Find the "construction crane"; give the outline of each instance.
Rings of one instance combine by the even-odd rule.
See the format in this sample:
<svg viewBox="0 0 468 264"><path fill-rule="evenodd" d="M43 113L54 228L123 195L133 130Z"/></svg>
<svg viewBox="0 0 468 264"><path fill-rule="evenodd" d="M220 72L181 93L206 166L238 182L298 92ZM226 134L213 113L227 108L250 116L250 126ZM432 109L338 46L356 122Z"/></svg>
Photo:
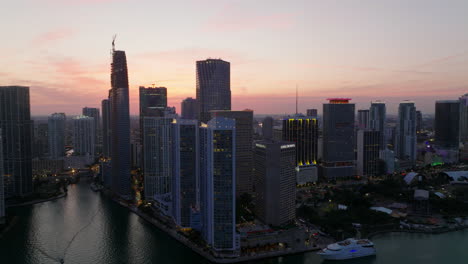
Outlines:
<svg viewBox="0 0 468 264"><path fill-rule="evenodd" d="M113 35L112 46L112 51L115 51L115 42L117 35L115 34Z"/></svg>

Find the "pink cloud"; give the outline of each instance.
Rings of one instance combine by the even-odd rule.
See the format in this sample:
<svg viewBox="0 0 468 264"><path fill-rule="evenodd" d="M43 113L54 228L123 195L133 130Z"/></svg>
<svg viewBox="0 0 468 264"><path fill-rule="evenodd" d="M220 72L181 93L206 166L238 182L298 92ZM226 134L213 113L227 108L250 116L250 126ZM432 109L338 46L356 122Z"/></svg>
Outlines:
<svg viewBox="0 0 468 264"><path fill-rule="evenodd" d="M34 44L38 44L42 45L47 43L59 41L65 39L72 37L76 34L76 30L68 28L60 28L62 29L58 29L50 31L40 34L36 37L33 39Z"/></svg>
<svg viewBox="0 0 468 264"><path fill-rule="evenodd" d="M296 24L296 18L297 14L291 13L274 13L270 14L256 13L249 8L231 3L228 3L213 16L207 20L202 28L202 31L211 32L239 31L263 29L272 30L284 30L289 29Z"/></svg>

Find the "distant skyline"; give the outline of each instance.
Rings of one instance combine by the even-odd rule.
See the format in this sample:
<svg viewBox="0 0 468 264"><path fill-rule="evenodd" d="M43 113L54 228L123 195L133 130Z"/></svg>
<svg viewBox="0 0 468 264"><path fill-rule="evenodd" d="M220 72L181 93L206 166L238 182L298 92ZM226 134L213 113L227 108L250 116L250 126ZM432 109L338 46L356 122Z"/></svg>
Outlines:
<svg viewBox="0 0 468 264"><path fill-rule="evenodd" d="M369 108L371 100L386 100L388 114L395 114L400 101L406 99L415 101L417 109L425 114L434 113L436 100L455 99L468 92L468 37L466 33L468 2L460 0L445 1L427 0L365 0L361 1L339 0L318 1L308 0L266 0L250 1L178 0L161 2L148 0L14 0L4 4L0 14L0 29L3 37L0 43L0 59L5 66L0 69L0 85L30 85L32 115L48 115L58 111L78 115L83 107L100 107L102 99L107 98L110 82L111 43L113 34L117 34L116 49L126 51L129 71L131 115L138 114L138 86L167 86L168 106L175 106L180 114L180 102L187 97L195 97L195 61L210 58L221 58L231 63L232 110L253 109L255 114L291 114L295 112L295 86L299 86L299 111L305 113L307 108L317 108L322 115L322 105L328 97L351 97L357 109Z"/></svg>

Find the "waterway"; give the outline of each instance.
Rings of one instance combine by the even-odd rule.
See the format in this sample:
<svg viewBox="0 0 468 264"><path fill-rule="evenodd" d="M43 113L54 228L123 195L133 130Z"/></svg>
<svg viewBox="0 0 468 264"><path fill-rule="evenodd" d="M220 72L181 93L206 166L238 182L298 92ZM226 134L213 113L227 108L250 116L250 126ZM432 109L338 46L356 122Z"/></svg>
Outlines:
<svg viewBox="0 0 468 264"><path fill-rule="evenodd" d="M65 198L34 205L10 209L7 213L19 216L18 221L0 240L0 263L15 264L60 263L61 258L66 263L168 263L173 264L210 263L140 218L101 194L91 191L88 184L82 182L70 186L68 194ZM413 264L418 263L433 264L446 263L455 264L468 263L468 230L436 235L397 233L380 235L373 238L378 254L374 257L341 262L347 264ZM323 263L315 252L260 261L254 263L269 264L315 264Z"/></svg>

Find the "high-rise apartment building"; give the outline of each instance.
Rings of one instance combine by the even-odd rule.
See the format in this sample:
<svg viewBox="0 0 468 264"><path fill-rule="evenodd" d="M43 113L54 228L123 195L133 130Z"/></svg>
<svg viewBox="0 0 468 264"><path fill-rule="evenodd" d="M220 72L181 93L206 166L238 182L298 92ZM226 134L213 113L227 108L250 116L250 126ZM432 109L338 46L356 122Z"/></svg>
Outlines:
<svg viewBox="0 0 468 264"><path fill-rule="evenodd" d="M289 223L295 219L296 215L296 208L295 204L296 198L296 155L295 144L291 142L264 140L255 144L254 157L255 176L256 204L255 211L257 216L266 224L276 226L282 226Z"/></svg>
<svg viewBox="0 0 468 264"><path fill-rule="evenodd" d="M172 135L173 171L172 199L173 203L173 216L176 223L182 227L192 227L193 220L193 211L199 211L199 196L198 192L199 186L199 157L198 153L199 147L199 136L198 120L193 120L181 119L173 122L172 127L173 137Z"/></svg>
<svg viewBox="0 0 468 264"><path fill-rule="evenodd" d="M181 104L181 118L184 119L190 119L188 120L198 119L197 115L198 107L197 100L193 98L189 97L185 99L184 99Z"/></svg>
<svg viewBox="0 0 468 264"><path fill-rule="evenodd" d="M357 125L358 129L365 129L369 128L370 124L370 110L364 109L360 109L362 110L358 110L358 123Z"/></svg>
<svg viewBox="0 0 468 264"><path fill-rule="evenodd" d="M387 145L386 136L385 129L386 131L386 106L385 102L381 101L375 101L371 103L369 114L369 128L375 131L379 131L380 133L380 149L382 150L386 149Z"/></svg>
<svg viewBox="0 0 468 264"><path fill-rule="evenodd" d="M459 98L460 106L460 114L459 112L460 123L459 127L460 131L460 141L463 142L468 142L468 93Z"/></svg>
<svg viewBox="0 0 468 264"><path fill-rule="evenodd" d="M236 190L236 164L235 160L236 156L236 135L235 120L222 117L216 117L200 127L200 194L202 231L202 235L206 242L216 251L235 251L239 249L239 237L236 232L236 201L235 196Z"/></svg>
<svg viewBox="0 0 468 264"><path fill-rule="evenodd" d="M244 193L252 194L253 188L253 182L252 178L253 172L253 153L252 149L253 139L253 110L235 111L230 111L226 110L224 111L211 111L213 118L220 117L234 119L236 128L236 146L235 144L236 152L236 195L239 196Z"/></svg>
<svg viewBox="0 0 468 264"><path fill-rule="evenodd" d="M211 117L210 111L215 110L231 110L230 70L230 63L219 59L209 59L196 62L196 99L198 103L198 109L197 114L200 121L205 123L209 121Z"/></svg>
<svg viewBox="0 0 468 264"><path fill-rule="evenodd" d="M110 157L111 153L111 115L110 117L111 111L110 101L109 99L105 99L101 101L102 117L102 148L103 156L106 157Z"/></svg>
<svg viewBox="0 0 468 264"><path fill-rule="evenodd" d="M34 141L33 148L33 158L38 158L43 159L47 157L49 157L49 150L48 123L42 123L34 124L34 121L33 124L34 128L33 143Z"/></svg>
<svg viewBox="0 0 468 264"><path fill-rule="evenodd" d="M357 172L359 176L375 176L379 175L379 171L380 139L381 139L380 132L373 130L368 129L364 130L358 130L357 135Z"/></svg>
<svg viewBox="0 0 468 264"><path fill-rule="evenodd" d="M5 195L6 198L14 196L25 196L33 192L32 179L32 124L30 110L30 104L29 87L19 86L0 86L0 129L2 129L3 139L3 159L4 173Z"/></svg>
<svg viewBox="0 0 468 264"><path fill-rule="evenodd" d="M353 176L355 159L354 139L355 133L354 125L355 121L355 104L349 103L351 99L345 98L333 98L323 105L323 146L322 173L324 177L328 179L333 178L348 177Z"/></svg>
<svg viewBox="0 0 468 264"><path fill-rule="evenodd" d="M0 127L0 224L3 224L5 221L5 204L4 185L4 177L3 158L3 145L2 134L2 130Z"/></svg>
<svg viewBox="0 0 468 264"><path fill-rule="evenodd" d="M414 163L416 159L416 108L413 101L402 101L399 106L397 126L396 130L395 155L398 159L412 162Z"/></svg>
<svg viewBox="0 0 468 264"><path fill-rule="evenodd" d="M62 158L65 154L65 144L66 122L66 115L63 113L55 113L48 117L48 135L49 157L52 159L58 159Z"/></svg>
<svg viewBox="0 0 468 264"><path fill-rule="evenodd" d="M111 141L112 187L113 192L125 199L131 199L131 160L130 153L131 149L130 144L130 126L129 103L129 89L127 63L125 51L116 50L113 48L112 56L111 75L111 89L109 98L111 109Z"/></svg>
<svg viewBox="0 0 468 264"><path fill-rule="evenodd" d="M85 107L82 110L82 115L87 116L94 118L94 122L95 132L94 131L95 137L95 152L97 153L101 151L100 138L101 140L101 123L100 112L99 108L95 108Z"/></svg>
<svg viewBox="0 0 468 264"><path fill-rule="evenodd" d="M171 118L153 117L143 117L143 164L144 181L145 199L151 201L166 199L170 194L172 190L172 168L173 164L172 159L172 125L173 119Z"/></svg>
<svg viewBox="0 0 468 264"><path fill-rule="evenodd" d="M95 157L95 138L96 140L95 133L96 133L95 126L95 121L93 117L81 115L82 116L77 116L73 118L73 134L74 154L81 156L88 156L92 158Z"/></svg>
<svg viewBox="0 0 468 264"><path fill-rule="evenodd" d="M444 100L442 101L436 101L435 106L435 143L441 147L458 148L460 131L459 129L460 123L460 100Z"/></svg>
<svg viewBox="0 0 468 264"><path fill-rule="evenodd" d="M423 126L423 122L422 115L421 111L416 111L416 129L417 133L418 133L422 132Z"/></svg>

